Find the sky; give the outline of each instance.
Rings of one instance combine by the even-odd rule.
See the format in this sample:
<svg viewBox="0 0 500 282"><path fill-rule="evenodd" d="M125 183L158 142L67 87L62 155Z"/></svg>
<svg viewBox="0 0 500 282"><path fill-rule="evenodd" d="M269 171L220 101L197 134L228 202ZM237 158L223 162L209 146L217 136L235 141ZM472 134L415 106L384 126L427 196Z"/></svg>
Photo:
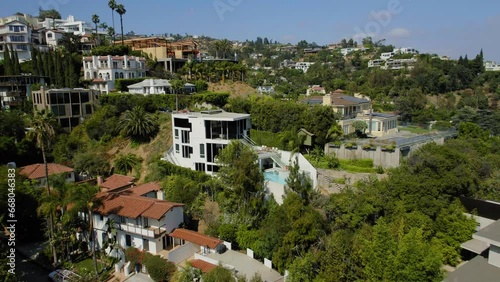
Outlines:
<svg viewBox="0 0 500 282"><path fill-rule="evenodd" d="M354 38L359 39L370 35L375 40L385 39L386 44L391 44L397 47L414 47L422 53L433 53L450 56L454 58L467 54L469 58L474 57L483 49L485 59L500 62L500 1L496 0L471 1L467 0L265 0L116 0L124 5L127 12L123 17L125 33L132 30L137 34L162 34L166 33L198 35L202 35L233 40L254 40L259 36L285 43L294 43L304 40L322 45L339 42L343 38ZM0 18L19 12L37 15L39 7L46 9L56 8L64 18L72 14L77 19L91 22L92 14L100 15L101 22L112 23L111 13L106 0L0 0ZM119 18L115 13L115 27L119 31Z"/></svg>

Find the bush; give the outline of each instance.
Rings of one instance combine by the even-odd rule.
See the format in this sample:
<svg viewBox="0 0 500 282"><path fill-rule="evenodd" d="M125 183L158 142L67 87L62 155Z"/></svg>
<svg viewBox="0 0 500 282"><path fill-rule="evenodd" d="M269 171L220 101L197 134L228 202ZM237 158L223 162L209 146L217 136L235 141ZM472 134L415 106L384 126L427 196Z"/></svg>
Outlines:
<svg viewBox="0 0 500 282"><path fill-rule="evenodd" d="M220 239L230 242L235 242L236 240L237 235L236 234L238 230L238 228L236 225L232 224L221 224L218 229L219 229L219 233Z"/></svg>
<svg viewBox="0 0 500 282"><path fill-rule="evenodd" d="M328 155L324 157L327 163L328 168L330 169L334 169L339 167L340 166L340 162L338 158L337 158L333 155Z"/></svg>
<svg viewBox="0 0 500 282"><path fill-rule="evenodd" d="M137 248L133 247L130 247L126 249L125 254L126 260L131 262L132 265L136 264L141 263L142 259L142 253Z"/></svg>
<svg viewBox="0 0 500 282"><path fill-rule="evenodd" d="M171 276L175 272L176 268L174 264L163 259L159 256L150 256L145 263L146 268L152 280L159 282L160 281L169 281Z"/></svg>
<svg viewBox="0 0 500 282"><path fill-rule="evenodd" d="M378 167L377 165L376 172L378 174L383 174L384 172L384 171L383 167L379 165Z"/></svg>
<svg viewBox="0 0 500 282"><path fill-rule="evenodd" d="M127 86L141 82L145 80L145 78L131 78L129 79L116 79L115 82L115 89L122 92L129 92L128 88Z"/></svg>

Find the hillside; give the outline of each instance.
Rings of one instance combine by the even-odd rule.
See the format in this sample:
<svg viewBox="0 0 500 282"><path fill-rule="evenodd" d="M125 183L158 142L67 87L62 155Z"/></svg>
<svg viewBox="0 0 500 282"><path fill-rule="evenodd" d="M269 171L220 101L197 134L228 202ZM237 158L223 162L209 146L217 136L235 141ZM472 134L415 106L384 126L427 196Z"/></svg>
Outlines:
<svg viewBox="0 0 500 282"><path fill-rule="evenodd" d="M246 83L240 82L227 82L225 83L208 83L209 87L208 86L208 91L227 93L230 93L231 97L247 97L252 94L256 94L256 90L250 86Z"/></svg>
<svg viewBox="0 0 500 282"><path fill-rule="evenodd" d="M130 175L138 178L138 182L143 182L145 177L149 174L149 164L156 158L158 158L172 146L172 138L171 115L169 114L163 113L159 115L160 126L160 130L156 137L151 142L142 144L137 144L128 140L122 139L111 145L111 149L107 150L107 154L112 157L109 160L111 164L117 156L121 154L134 154L143 159L140 169L140 178L135 170Z"/></svg>

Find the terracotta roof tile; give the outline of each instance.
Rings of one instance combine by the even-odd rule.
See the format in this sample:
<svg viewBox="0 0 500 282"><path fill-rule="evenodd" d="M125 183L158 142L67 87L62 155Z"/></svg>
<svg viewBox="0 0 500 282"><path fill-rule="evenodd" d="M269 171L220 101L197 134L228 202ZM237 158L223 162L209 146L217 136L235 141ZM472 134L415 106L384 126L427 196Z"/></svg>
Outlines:
<svg viewBox="0 0 500 282"><path fill-rule="evenodd" d="M34 164L22 167L21 166L20 174L30 179L37 179L45 177L45 165L43 164ZM72 172L74 172L74 169L72 168L57 164L53 163L48 163L48 172L49 176L57 174Z"/></svg>
<svg viewBox="0 0 500 282"><path fill-rule="evenodd" d="M214 249L223 242L222 240L205 235L197 232L181 228L176 228L169 236L185 240L191 242L200 246L207 246L212 249Z"/></svg>
<svg viewBox="0 0 500 282"><path fill-rule="evenodd" d="M161 186L159 182L150 182L152 183L147 183L136 186L132 186L132 187L122 191L121 194L125 194L136 195L141 196L151 192L156 192L160 190L161 190Z"/></svg>
<svg viewBox="0 0 500 282"><path fill-rule="evenodd" d="M113 174L104 181L100 186L104 188L109 189L109 191L116 189L122 188L133 185L133 182L136 178L118 174Z"/></svg>
<svg viewBox="0 0 500 282"><path fill-rule="evenodd" d="M184 206L184 204L170 202L156 199L138 196L127 196L116 193L102 193L100 194L103 204L97 211L99 213L104 215L115 214L130 218L136 218L140 216L156 219L160 219L162 217L173 208L176 207Z"/></svg>
<svg viewBox="0 0 500 282"><path fill-rule="evenodd" d="M197 259L195 259L190 262L192 266L201 270L203 274L204 273L207 273L216 268L218 266L205 261Z"/></svg>

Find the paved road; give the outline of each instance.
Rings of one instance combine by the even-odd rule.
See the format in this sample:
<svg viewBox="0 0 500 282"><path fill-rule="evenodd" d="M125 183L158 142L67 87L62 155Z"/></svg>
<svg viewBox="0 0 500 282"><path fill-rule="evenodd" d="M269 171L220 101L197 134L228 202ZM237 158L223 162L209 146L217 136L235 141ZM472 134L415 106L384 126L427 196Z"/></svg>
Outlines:
<svg viewBox="0 0 500 282"><path fill-rule="evenodd" d="M16 263L16 273L20 279L19 281L28 282L46 281L50 281L47 275L51 272L43 268L39 265L24 258L18 256L18 260Z"/></svg>

